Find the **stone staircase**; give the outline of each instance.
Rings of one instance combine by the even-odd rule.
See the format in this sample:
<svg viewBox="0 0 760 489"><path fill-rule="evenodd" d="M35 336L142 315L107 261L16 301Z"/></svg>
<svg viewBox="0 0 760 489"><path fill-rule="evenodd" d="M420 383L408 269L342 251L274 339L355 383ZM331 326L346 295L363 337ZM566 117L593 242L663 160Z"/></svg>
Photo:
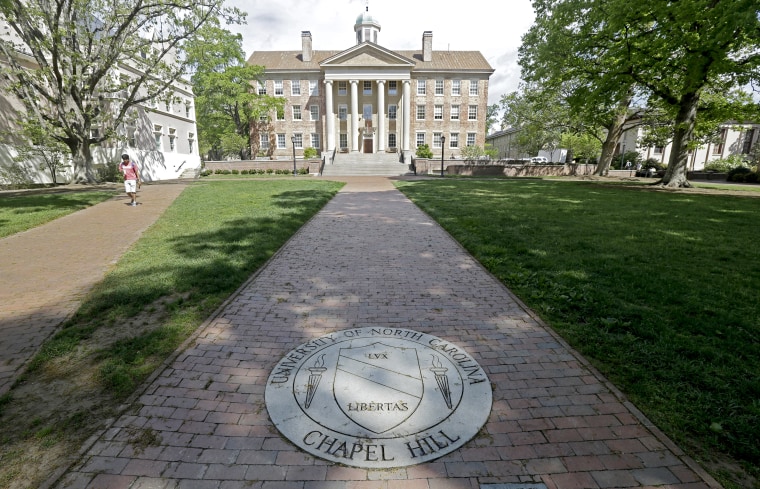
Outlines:
<svg viewBox="0 0 760 489"><path fill-rule="evenodd" d="M322 176L328 177L345 176L399 176L412 174L408 164L399 163L399 153L383 153L367 154L366 153L337 153L332 164L328 161L325 165L323 171Z"/></svg>
<svg viewBox="0 0 760 489"><path fill-rule="evenodd" d="M196 179L199 177L200 173L200 168L189 168L187 169L186 169L180 174L178 178L181 179Z"/></svg>

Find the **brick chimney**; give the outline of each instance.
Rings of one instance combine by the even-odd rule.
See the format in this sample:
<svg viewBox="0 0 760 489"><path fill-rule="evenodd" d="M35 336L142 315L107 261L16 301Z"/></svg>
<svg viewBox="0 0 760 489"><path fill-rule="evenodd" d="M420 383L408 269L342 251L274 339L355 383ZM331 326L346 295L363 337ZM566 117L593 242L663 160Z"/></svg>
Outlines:
<svg viewBox="0 0 760 489"><path fill-rule="evenodd" d="M432 61L432 31L423 31L422 48L422 55L423 61L427 62Z"/></svg>
<svg viewBox="0 0 760 489"><path fill-rule="evenodd" d="M310 31L302 31L302 62L312 62L312 37Z"/></svg>

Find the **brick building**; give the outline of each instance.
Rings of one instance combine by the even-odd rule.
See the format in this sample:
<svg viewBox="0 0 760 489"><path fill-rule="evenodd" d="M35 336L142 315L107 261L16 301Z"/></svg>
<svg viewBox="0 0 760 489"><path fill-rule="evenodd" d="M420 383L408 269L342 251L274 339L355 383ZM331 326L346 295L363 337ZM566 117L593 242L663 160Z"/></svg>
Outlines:
<svg viewBox="0 0 760 489"><path fill-rule="evenodd" d="M439 156L443 150L446 157L457 156L464 145L484 146L485 142L489 77L494 71L479 51L434 51L432 31L423 32L421 49L396 51L381 46L378 42L381 26L367 10L357 17L354 27L357 44L344 50L326 51L313 49L311 32L301 32L301 51L254 51L247 62L265 68L262 82L258 86L259 93L285 97L287 101L284 111L272 115L269 130L253 134L260 151L276 157L288 157L294 149L299 156L310 146L321 152L359 152L363 153L412 152L421 144L427 144Z"/></svg>

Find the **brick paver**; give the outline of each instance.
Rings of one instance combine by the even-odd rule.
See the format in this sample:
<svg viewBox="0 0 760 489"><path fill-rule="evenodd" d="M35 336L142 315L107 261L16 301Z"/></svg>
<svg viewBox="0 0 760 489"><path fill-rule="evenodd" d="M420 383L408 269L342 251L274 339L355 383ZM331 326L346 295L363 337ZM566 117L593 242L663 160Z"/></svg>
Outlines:
<svg viewBox="0 0 760 489"><path fill-rule="evenodd" d="M201 327L194 338L141 393L134 406L95 441L81 460L56 482L59 488L125 487L136 488L383 489L476 489L493 484L544 483L548 489L633 487L704 488L720 486L667 439L610 385L443 231L384 178L350 178L349 184L219 311ZM493 406L488 421L478 435L460 449L431 462L403 468L369 470L337 465L308 455L282 437L269 420L263 396L269 371L285 353L307 340L336 330L368 326L397 327L430 333L465 348L487 372L493 385ZM146 429L160 442L147 447L132 445Z"/></svg>
<svg viewBox="0 0 760 489"><path fill-rule="evenodd" d="M135 207L124 205L130 200L125 194L27 231L0 240L0 348L0 395L8 391L28 361L57 327L77 309L84 295L98 282L117 259L164 211L184 188L184 184L145 184L139 193L139 205Z"/></svg>

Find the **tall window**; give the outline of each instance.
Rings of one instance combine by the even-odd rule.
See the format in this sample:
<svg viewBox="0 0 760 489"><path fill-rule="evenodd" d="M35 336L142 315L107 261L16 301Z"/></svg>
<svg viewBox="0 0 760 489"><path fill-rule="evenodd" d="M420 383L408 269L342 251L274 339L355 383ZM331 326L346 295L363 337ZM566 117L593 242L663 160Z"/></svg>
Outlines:
<svg viewBox="0 0 760 489"><path fill-rule="evenodd" d="M439 105L437 103L434 107L434 120L442 120L443 118L443 105Z"/></svg>
<svg viewBox="0 0 760 489"><path fill-rule="evenodd" d="M426 95L426 80L417 80L417 95Z"/></svg>
<svg viewBox="0 0 760 489"><path fill-rule="evenodd" d="M433 135L433 148L441 148L442 146L442 140L441 142L442 133L438 132L434 132Z"/></svg>
<svg viewBox="0 0 760 489"><path fill-rule="evenodd" d="M744 138L742 148L742 154L750 154L756 130L757 129L753 128L752 129L748 129L744 135Z"/></svg>
<svg viewBox="0 0 760 489"><path fill-rule="evenodd" d="M303 137L302 133L295 133L293 134L294 138L294 142L293 143L295 148L303 148Z"/></svg>
<svg viewBox="0 0 760 489"><path fill-rule="evenodd" d="M397 144L396 133L389 133L388 136L388 147L391 148L396 148Z"/></svg>
<svg viewBox="0 0 760 489"><path fill-rule="evenodd" d="M388 94L391 95L396 95L397 93L397 81L393 80L389 81L388 82Z"/></svg>
<svg viewBox="0 0 760 489"><path fill-rule="evenodd" d="M372 93L372 81L366 80L364 81L363 82L363 94L366 95L371 95Z"/></svg>
<svg viewBox="0 0 760 489"><path fill-rule="evenodd" d="M160 125L154 125L154 130L153 130L155 146L157 151L162 151L163 147L162 142L162 126Z"/></svg>
<svg viewBox="0 0 760 489"><path fill-rule="evenodd" d="M342 104L338 106L338 116L339 120L343 121L347 120L347 105L343 104Z"/></svg>
<svg viewBox="0 0 760 489"><path fill-rule="evenodd" d="M469 85L469 95L472 96L477 96L479 92L477 80L470 80Z"/></svg>
<svg viewBox="0 0 760 489"><path fill-rule="evenodd" d="M460 96L461 94L461 80L452 80L452 95L455 96Z"/></svg>
<svg viewBox="0 0 760 489"><path fill-rule="evenodd" d="M449 140L448 138L449 145L448 143L449 148L458 148L459 144L458 145L459 134L457 133L450 133Z"/></svg>
<svg viewBox="0 0 760 489"><path fill-rule="evenodd" d="M451 114L450 116L451 120L459 120L460 118L460 106L458 105L452 105L451 108Z"/></svg>
<svg viewBox="0 0 760 489"><path fill-rule="evenodd" d="M266 87L265 82L257 81L258 95L266 95Z"/></svg>
<svg viewBox="0 0 760 489"><path fill-rule="evenodd" d="M317 80L309 80L309 91L311 96L318 96L319 94L319 85Z"/></svg>
<svg viewBox="0 0 760 489"><path fill-rule="evenodd" d="M319 133L311 133L311 147L316 148L314 149L319 149L321 148L320 135Z"/></svg>
<svg viewBox="0 0 760 489"><path fill-rule="evenodd" d="M302 120L301 106L299 105L293 105L292 109L293 113L293 120Z"/></svg>
<svg viewBox="0 0 760 489"><path fill-rule="evenodd" d="M318 121L319 119L319 106L317 105L310 105L310 120L313 121Z"/></svg>
<svg viewBox="0 0 760 489"><path fill-rule="evenodd" d="M467 138L466 145L469 146L475 146L476 140L476 133L467 133Z"/></svg>
<svg viewBox="0 0 760 489"><path fill-rule="evenodd" d="M268 150L270 145L269 134L265 133L258 134L260 139L259 144L260 150L264 151Z"/></svg>
<svg viewBox="0 0 760 489"><path fill-rule="evenodd" d="M468 108L468 120L477 120L477 105L469 105Z"/></svg>
<svg viewBox="0 0 760 489"><path fill-rule="evenodd" d="M274 83L275 96L282 96L284 95L283 82L282 80L275 80Z"/></svg>
<svg viewBox="0 0 760 489"><path fill-rule="evenodd" d="M291 95L292 95L296 96L301 95L301 80L291 80Z"/></svg>
<svg viewBox="0 0 760 489"><path fill-rule="evenodd" d="M345 81L339 81L338 84L338 95L341 96L346 96L347 94L347 82Z"/></svg>
<svg viewBox="0 0 760 489"><path fill-rule="evenodd" d="M421 146L425 144L425 133L423 132L417 132L416 135L416 146Z"/></svg>
<svg viewBox="0 0 760 489"><path fill-rule="evenodd" d="M175 128L170 128L168 129L169 141L169 148L171 152L175 152L176 150L176 139L177 135L176 130Z"/></svg>
<svg viewBox="0 0 760 489"><path fill-rule="evenodd" d="M345 133L340 133L339 136L339 144L341 149L345 149L348 147L348 143L347 134Z"/></svg>
<svg viewBox="0 0 760 489"><path fill-rule="evenodd" d="M393 104L392 104L388 106L388 116L389 120L396 120L397 118L397 105Z"/></svg>
<svg viewBox="0 0 760 489"><path fill-rule="evenodd" d="M194 149L195 135L194 133L188 133L188 141L189 153L193 154Z"/></svg>
<svg viewBox="0 0 760 489"><path fill-rule="evenodd" d="M443 79L436 79L435 82L435 95L444 95L444 83Z"/></svg>
<svg viewBox="0 0 760 489"><path fill-rule="evenodd" d="M713 149L713 154L714 154L718 155L723 153L724 148L727 136L727 129L723 127L720 131L719 143L716 144Z"/></svg>
<svg viewBox="0 0 760 489"><path fill-rule="evenodd" d="M285 134L283 133L278 133L277 136L277 148L280 149L285 149L286 147L286 141Z"/></svg>
<svg viewBox="0 0 760 489"><path fill-rule="evenodd" d="M424 120L425 118L425 105L417 105L416 112L416 119L419 120Z"/></svg>

